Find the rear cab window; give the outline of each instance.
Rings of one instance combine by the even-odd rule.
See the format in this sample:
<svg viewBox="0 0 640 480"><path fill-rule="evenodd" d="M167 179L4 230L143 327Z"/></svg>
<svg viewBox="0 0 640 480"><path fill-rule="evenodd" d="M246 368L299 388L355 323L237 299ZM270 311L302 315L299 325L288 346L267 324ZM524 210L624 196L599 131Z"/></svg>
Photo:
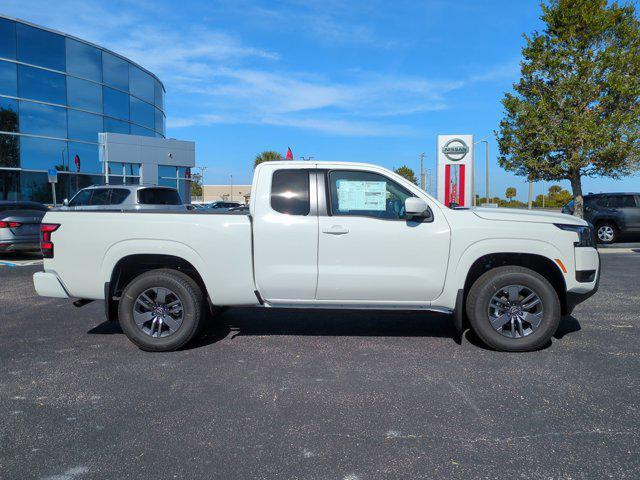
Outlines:
<svg viewBox="0 0 640 480"><path fill-rule="evenodd" d="M145 205L182 205L181 199L177 191L169 188L155 188L151 187L138 190L138 203Z"/></svg>
<svg viewBox="0 0 640 480"><path fill-rule="evenodd" d="M310 190L309 171L302 169L279 169L274 172L272 178L270 203L273 210L284 214L305 216L309 214L310 210Z"/></svg>

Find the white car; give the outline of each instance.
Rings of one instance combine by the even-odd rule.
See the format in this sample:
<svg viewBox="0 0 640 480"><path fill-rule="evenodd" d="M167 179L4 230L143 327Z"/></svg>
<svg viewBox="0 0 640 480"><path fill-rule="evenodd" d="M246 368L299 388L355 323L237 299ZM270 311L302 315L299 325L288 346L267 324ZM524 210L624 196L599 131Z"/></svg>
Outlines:
<svg viewBox="0 0 640 480"><path fill-rule="evenodd" d="M35 290L42 296L78 298L77 306L94 299L105 300L107 318L119 321L126 335L138 346L151 352L179 349L193 338L209 311L221 311L207 305L313 308L423 310L450 313L459 330L467 322L485 343L498 350L523 351L539 348L552 338L561 317L597 290L600 266L592 229L584 220L562 214L506 209L449 209L402 177L383 168L367 164L286 161L260 164L255 170L249 214L217 214L213 211L189 211L177 213L86 211L48 212L43 220L42 237L45 270L34 275Z"/></svg>

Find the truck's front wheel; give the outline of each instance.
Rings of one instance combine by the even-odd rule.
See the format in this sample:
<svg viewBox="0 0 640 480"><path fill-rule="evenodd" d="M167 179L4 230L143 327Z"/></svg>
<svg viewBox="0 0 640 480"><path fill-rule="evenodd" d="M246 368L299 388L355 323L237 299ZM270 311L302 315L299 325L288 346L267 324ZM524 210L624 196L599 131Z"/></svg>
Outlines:
<svg viewBox="0 0 640 480"><path fill-rule="evenodd" d="M498 350L509 351L527 351L539 348L548 342L557 329L561 313L559 298L555 290L548 280L536 272L526 268L517 266L506 266L490 270L478 278L473 285L467 298L466 309L473 330L486 344Z"/></svg>
<svg viewBox="0 0 640 480"><path fill-rule="evenodd" d="M178 349L185 345L197 334L204 311L204 297L197 283L187 275L179 271L168 269L159 269L143 273L131 281L125 289L119 303L119 318L122 329L129 339L141 349L149 351L170 351Z"/></svg>

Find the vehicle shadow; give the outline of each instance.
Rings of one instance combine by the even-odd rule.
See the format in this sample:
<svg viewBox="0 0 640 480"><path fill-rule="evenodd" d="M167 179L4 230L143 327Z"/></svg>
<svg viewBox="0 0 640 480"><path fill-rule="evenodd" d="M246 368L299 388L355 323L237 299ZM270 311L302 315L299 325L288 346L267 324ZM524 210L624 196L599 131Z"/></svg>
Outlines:
<svg viewBox="0 0 640 480"><path fill-rule="evenodd" d="M564 336L581 330L581 326L578 320L572 316L566 316L561 318L558 328L553 336L557 340L561 340ZM467 329L464 333L465 340L474 345L485 350L493 350L492 348L484 344L480 338L470 329ZM552 341L549 341L537 350L544 350L548 348L552 345Z"/></svg>
<svg viewBox="0 0 640 480"><path fill-rule="evenodd" d="M241 336L285 335L308 336L377 336L400 337L444 337L459 342L459 336L449 315L430 312L406 311L346 310L332 310L326 309L318 310L262 308L232 308L208 324L200 338L191 343L190 348L196 348L209 345L224 337L232 339Z"/></svg>
<svg viewBox="0 0 640 480"><path fill-rule="evenodd" d="M203 328L201 334L183 349L187 350L208 346L227 338L232 340L240 336L265 336L284 335L307 336L432 337L449 338L458 344L462 343L463 336L470 343L482 349L491 350L469 328L462 335L455 329L451 316L432 312L404 311L346 310L324 310L241 308L231 308L219 316L208 321ZM558 329L554 337L559 340L566 335L581 330L580 323L572 316L562 318ZM106 321L91 329L86 333L101 335L119 334L123 333L118 322ZM550 342L540 349L549 348Z"/></svg>
<svg viewBox="0 0 640 480"><path fill-rule="evenodd" d="M349 310L318 310L262 308L230 308L222 314L206 323L200 335L186 346L185 349L199 348L213 344L225 338L233 339L240 336L288 335L305 336L377 336L400 337L439 337L450 338L460 344L461 339L453 324L451 316L432 312L401 311ZM123 333L118 322L106 321L88 330L88 334L106 335Z"/></svg>

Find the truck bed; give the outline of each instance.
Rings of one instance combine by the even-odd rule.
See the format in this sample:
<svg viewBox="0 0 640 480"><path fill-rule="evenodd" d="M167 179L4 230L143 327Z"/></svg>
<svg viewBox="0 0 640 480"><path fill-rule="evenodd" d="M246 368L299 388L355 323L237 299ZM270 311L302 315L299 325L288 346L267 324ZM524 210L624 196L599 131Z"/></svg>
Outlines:
<svg viewBox="0 0 640 480"><path fill-rule="evenodd" d="M43 223L61 224L52 236L54 244L54 258L44 260L44 270L56 272L70 297L104 299L104 284L111 281L111 274L118 262L131 255L174 255L184 259L192 264L200 274L213 301L220 304L255 304L252 258L252 235L250 218L245 212L169 211L53 211L46 213Z"/></svg>

